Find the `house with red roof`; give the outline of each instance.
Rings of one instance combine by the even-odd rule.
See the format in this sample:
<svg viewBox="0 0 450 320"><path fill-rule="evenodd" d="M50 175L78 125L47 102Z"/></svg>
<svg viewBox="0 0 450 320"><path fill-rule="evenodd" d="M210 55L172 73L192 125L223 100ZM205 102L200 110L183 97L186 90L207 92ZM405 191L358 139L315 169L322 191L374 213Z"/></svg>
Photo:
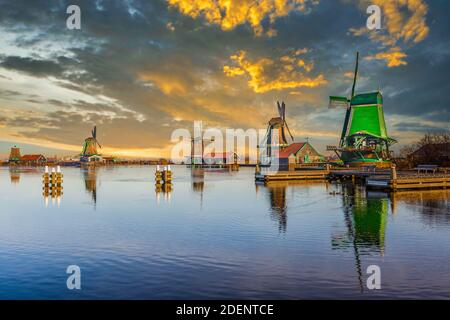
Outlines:
<svg viewBox="0 0 450 320"><path fill-rule="evenodd" d="M20 162L23 164L28 165L42 165L46 163L47 161L46 157L40 154L31 154L29 155L24 155L20 158Z"/></svg>
<svg viewBox="0 0 450 320"><path fill-rule="evenodd" d="M279 155L279 159L280 165L284 165L286 166L290 165L312 163L324 161L324 157L315 150L309 142L299 142L297 143L293 143L286 147L280 150Z"/></svg>

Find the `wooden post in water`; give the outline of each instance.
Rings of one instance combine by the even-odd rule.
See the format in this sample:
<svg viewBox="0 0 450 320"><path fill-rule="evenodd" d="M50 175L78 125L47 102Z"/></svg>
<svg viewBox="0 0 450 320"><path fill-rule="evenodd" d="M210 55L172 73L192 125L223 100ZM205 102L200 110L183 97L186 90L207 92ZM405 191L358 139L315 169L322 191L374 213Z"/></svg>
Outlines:
<svg viewBox="0 0 450 320"><path fill-rule="evenodd" d="M156 169L155 176L155 188L156 193L162 192L167 193L172 191L172 172L170 166L164 167L162 171L160 169L159 164Z"/></svg>
<svg viewBox="0 0 450 320"><path fill-rule="evenodd" d="M62 186L63 178L62 180L63 175L60 166L57 166L57 169L53 168L50 173L48 166L45 166L45 170L43 176L43 195L47 207L48 204L48 197L51 195L53 204L57 199L59 205L63 187Z"/></svg>
<svg viewBox="0 0 450 320"><path fill-rule="evenodd" d="M45 170L43 176L43 180L44 188L47 187L49 187L50 181L48 166L45 166Z"/></svg>
<svg viewBox="0 0 450 320"><path fill-rule="evenodd" d="M397 188L397 175L396 166L397 165L393 164L391 166L391 185L393 190L395 191Z"/></svg>
<svg viewBox="0 0 450 320"><path fill-rule="evenodd" d="M162 171L161 173L159 165L157 165L155 175L155 180L156 184L161 184L162 182Z"/></svg>

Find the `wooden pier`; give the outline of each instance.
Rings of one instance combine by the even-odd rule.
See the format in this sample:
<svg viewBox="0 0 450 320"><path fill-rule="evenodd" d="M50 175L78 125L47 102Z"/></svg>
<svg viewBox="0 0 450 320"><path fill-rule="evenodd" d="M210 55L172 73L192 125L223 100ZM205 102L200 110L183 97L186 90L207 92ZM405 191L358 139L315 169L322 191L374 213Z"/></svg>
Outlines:
<svg viewBox="0 0 450 320"><path fill-rule="evenodd" d="M294 171L285 171L269 172L271 171L255 173L255 179L259 181L271 182L272 181L285 181L308 180L325 180L330 172L326 170L298 170Z"/></svg>
<svg viewBox="0 0 450 320"><path fill-rule="evenodd" d="M361 168L353 168L331 167L327 166L325 170L321 169L309 169L285 171L261 171L256 166L255 180L264 182L279 181L316 180L336 180L341 181L345 180L360 181L366 185L368 189L379 189L391 191L404 190L435 189L445 189L450 186L450 174L445 171L430 173L418 173L414 171L397 171L394 165L389 169Z"/></svg>
<svg viewBox="0 0 450 320"><path fill-rule="evenodd" d="M398 190L425 189L432 189L441 188L446 189L450 184L450 175L446 174L430 174L420 175L402 174L398 174L395 180L392 176L371 176L366 179L366 184L368 188L373 189L386 189L395 191Z"/></svg>

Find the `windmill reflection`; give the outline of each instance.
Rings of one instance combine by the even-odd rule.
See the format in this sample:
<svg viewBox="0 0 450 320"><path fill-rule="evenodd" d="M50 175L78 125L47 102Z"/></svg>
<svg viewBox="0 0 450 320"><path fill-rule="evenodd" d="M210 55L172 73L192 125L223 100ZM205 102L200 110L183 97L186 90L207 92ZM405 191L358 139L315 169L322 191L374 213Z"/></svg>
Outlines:
<svg viewBox="0 0 450 320"><path fill-rule="evenodd" d="M197 169L197 168L191 170L191 175L192 187L193 191L197 192L201 194L203 193L204 187L204 170L202 169Z"/></svg>
<svg viewBox="0 0 450 320"><path fill-rule="evenodd" d="M204 170L200 168L192 168L191 172L192 190L195 192L200 194L200 205L202 208L203 201L204 181Z"/></svg>
<svg viewBox="0 0 450 320"><path fill-rule="evenodd" d="M385 251L385 237L386 225L389 208L389 198L387 194L366 192L365 188L362 185L342 184L342 198L344 217L347 232L343 234L332 235L332 245L333 249L353 250L355 258L355 265L359 282L360 290L363 291L363 286L361 258L368 255L379 255L383 256Z"/></svg>
<svg viewBox="0 0 450 320"><path fill-rule="evenodd" d="M266 184L267 189L269 193L269 197L271 210L271 217L274 221L278 221L278 228L280 232L286 232L287 222L287 212L286 195L286 191L288 184L281 182L276 182L274 183L270 183Z"/></svg>
<svg viewBox="0 0 450 320"><path fill-rule="evenodd" d="M97 199L97 168L94 166L89 166L87 167L82 169L85 186L86 191L91 195L94 205L96 205Z"/></svg>
<svg viewBox="0 0 450 320"><path fill-rule="evenodd" d="M20 170L17 168L13 166L10 166L9 168L10 178L11 184L18 184L20 181Z"/></svg>

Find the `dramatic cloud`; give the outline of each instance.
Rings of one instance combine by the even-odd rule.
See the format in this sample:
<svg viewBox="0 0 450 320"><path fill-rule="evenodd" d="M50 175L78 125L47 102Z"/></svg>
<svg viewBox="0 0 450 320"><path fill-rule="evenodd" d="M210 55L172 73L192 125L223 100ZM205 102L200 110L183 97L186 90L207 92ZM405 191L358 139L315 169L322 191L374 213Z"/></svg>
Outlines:
<svg viewBox="0 0 450 320"><path fill-rule="evenodd" d="M365 9L370 4L378 5L381 8L382 20L386 25L382 26L382 30L369 30L365 27L350 29L351 33L356 36L367 34L369 38L380 46L383 51L368 58L371 59L385 60L388 67L395 67L407 65L407 63L404 59L408 55L402 51L408 47L423 41L429 33L429 28L426 22L426 18L428 11L428 5L422 0L402 0L394 1L376 0L370 1L362 0L360 6Z"/></svg>
<svg viewBox="0 0 450 320"><path fill-rule="evenodd" d="M368 56L364 59L369 60L385 60L388 67L395 67L403 65L407 65L407 61L402 60L408 56L405 53L401 52L400 48L396 47L384 52L380 52L372 56Z"/></svg>
<svg viewBox="0 0 450 320"><path fill-rule="evenodd" d="M308 4L314 5L318 3L318 0L218 0L167 0L170 6L177 8L180 12L193 18L204 17L208 23L219 25L223 31L234 29L237 26L247 23L251 26L255 34L259 36L265 32L262 24L264 19L268 18L271 24L278 18L285 16L294 11L306 12ZM266 35L271 36L277 35L275 29L268 29Z"/></svg>
<svg viewBox="0 0 450 320"><path fill-rule="evenodd" d="M367 17L366 8L372 1L353 0L331 1L290 1L279 0L227 1L170 1L164 0L102 1L76 0L82 11L82 30L68 30L65 25L69 0L51 1L0 0L0 111L0 142L32 144L45 148L61 149L60 154L73 155L80 151L81 144L95 124L98 129L99 139L104 147L101 153L145 157L169 156L170 152L170 135L178 127L192 130L193 120L202 120L205 127L232 128L266 128L268 119L277 115L276 100L284 100L287 105L287 121L297 141L310 137L315 146L323 153L326 145L336 145L344 117L342 110L327 110L328 95L349 94L352 81L355 50L362 56L356 90L362 92L382 89L388 130L402 144L416 138L426 130L448 130L450 121L449 102L444 93L450 91L450 44L448 32L448 17L449 3L432 1L375 1L383 9L382 31L368 31L365 25ZM0 150L0 154L6 154L8 150ZM356 34L348 32L352 27Z"/></svg>
<svg viewBox="0 0 450 320"><path fill-rule="evenodd" d="M311 88L326 84L327 82L322 74L312 78L305 75L305 73L309 73L314 67L312 62L307 62L299 56L306 51L299 50L291 55L285 55L276 60L268 58L262 58L254 61L248 60L246 51L239 51L236 55L232 55L230 58L236 66L225 65L223 69L224 73L230 77L245 75L249 77L248 84L256 93L262 93L273 90L294 89L303 87L307 87Z"/></svg>

